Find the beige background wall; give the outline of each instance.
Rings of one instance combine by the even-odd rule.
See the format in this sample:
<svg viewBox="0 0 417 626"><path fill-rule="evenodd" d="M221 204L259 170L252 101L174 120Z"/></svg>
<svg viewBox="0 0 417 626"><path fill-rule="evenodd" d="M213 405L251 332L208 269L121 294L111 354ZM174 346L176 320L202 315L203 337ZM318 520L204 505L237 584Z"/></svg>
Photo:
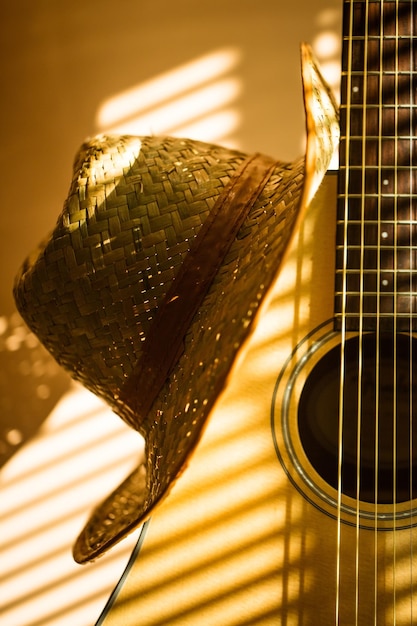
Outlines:
<svg viewBox="0 0 417 626"><path fill-rule="evenodd" d="M3 3L0 12L1 113L0 174L0 260L2 271L0 286L0 315L13 312L11 292L13 277L22 259L53 225L67 193L74 154L83 139L101 130L97 122L97 112L106 99L220 49L231 48L241 56L227 76L239 80L239 92L232 103L240 119L231 136L223 138L246 151L261 151L283 159L291 159L302 151L303 121L299 57L299 43L303 40L314 43L329 29L339 30L341 1L337 0L258 0L197 0L158 0L75 0L68 2L53 0L17 0ZM322 58L334 54L332 46L316 51Z"/></svg>

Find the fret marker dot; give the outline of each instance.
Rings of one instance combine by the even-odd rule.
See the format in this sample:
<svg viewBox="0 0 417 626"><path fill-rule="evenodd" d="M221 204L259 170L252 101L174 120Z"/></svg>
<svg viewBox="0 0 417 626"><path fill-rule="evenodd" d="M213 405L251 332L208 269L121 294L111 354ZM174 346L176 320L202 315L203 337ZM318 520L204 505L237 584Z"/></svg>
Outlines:
<svg viewBox="0 0 417 626"><path fill-rule="evenodd" d="M358 93L359 92L359 88L358 86L354 86L352 90L354 93Z"/></svg>
<svg viewBox="0 0 417 626"><path fill-rule="evenodd" d="M383 181L383 185L386 186L389 184L389 180L388 179L384 179Z"/></svg>
<svg viewBox="0 0 417 626"><path fill-rule="evenodd" d="M385 287L388 286L388 281L387 279L383 279L382 281L382 285Z"/></svg>
<svg viewBox="0 0 417 626"><path fill-rule="evenodd" d="M388 232L384 231L381 233L381 237L384 239L387 239L388 237Z"/></svg>

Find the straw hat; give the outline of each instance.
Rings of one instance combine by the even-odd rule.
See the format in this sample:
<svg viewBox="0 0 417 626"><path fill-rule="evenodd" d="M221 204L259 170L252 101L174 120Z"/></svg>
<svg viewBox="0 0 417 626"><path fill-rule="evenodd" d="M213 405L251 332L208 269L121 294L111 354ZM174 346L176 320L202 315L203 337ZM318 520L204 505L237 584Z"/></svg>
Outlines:
<svg viewBox="0 0 417 626"><path fill-rule="evenodd" d="M74 557L80 563L97 557L148 517L184 468L201 435L204 424L254 326L255 317L273 282L300 213L326 170L337 132L333 102L307 49L303 49L303 71L309 139L307 157L288 165L260 155L248 157L241 152L186 139L124 136L99 136L83 145L76 158L70 192L52 235L24 264L15 282L15 300L23 318L60 364L89 389L105 400L116 413L145 437L146 460L96 510L75 544ZM306 161L316 165L306 177Z"/></svg>

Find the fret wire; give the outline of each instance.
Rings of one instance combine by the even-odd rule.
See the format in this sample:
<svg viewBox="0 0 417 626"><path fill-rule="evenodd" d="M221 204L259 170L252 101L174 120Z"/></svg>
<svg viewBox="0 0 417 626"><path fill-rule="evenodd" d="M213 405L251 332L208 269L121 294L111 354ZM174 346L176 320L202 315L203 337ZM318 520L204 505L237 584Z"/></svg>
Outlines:
<svg viewBox="0 0 417 626"><path fill-rule="evenodd" d="M343 36L341 40L348 42L348 43L358 41L384 41L388 40L393 41L393 40L406 41L413 41L417 39L416 35L403 34L399 35L393 35L387 34L389 35L371 35L367 36L363 35L354 35L350 38L347 36Z"/></svg>
<svg viewBox="0 0 417 626"><path fill-rule="evenodd" d="M342 165L338 168L341 170L352 170L350 171L367 170L382 171L386 173L394 173L391 165L385 165L381 167L375 165L371 165L365 164L363 165L352 165L346 166ZM395 171L407 171L411 170L413 171L417 169L417 165L400 165L395 168ZM411 194L402 194L409 196Z"/></svg>
<svg viewBox="0 0 417 626"><path fill-rule="evenodd" d="M393 274L393 271L389 269L385 270L374 270L368 269L370 270L366 270L366 274L370 276L377 276L379 271L385 274ZM350 268L352 269L347 270L346 274L349 275L357 275L362 271L359 269L354 269ZM404 270L397 270L399 275L403 274L405 276L409 276L412 271L410 273L410 269L406 269ZM341 274L343 270L338 270L337 269L336 274ZM414 292L414 290L410 291Z"/></svg>
<svg viewBox="0 0 417 626"><path fill-rule="evenodd" d="M365 271L368 275L377 275L379 271L383 272L385 274L389 273L394 274L392 268L383 269L381 270L370 268L366 268ZM396 271L399 275L403 274L408 276L411 274L417 281L417 276L415 276L413 270L409 268L400 268ZM358 268L350 267L346 272L346 274L350 274L355 275L362 271ZM336 269L336 274L341 274L344 270L341 268ZM342 249L340 246L339 250L341 251Z"/></svg>
<svg viewBox="0 0 417 626"><path fill-rule="evenodd" d="M345 247L349 250L359 250L363 248L370 251L374 250L378 250L382 249L384 251L400 250L401 252L406 251L410 251L417 250L417 246L403 246L394 244L389 246L381 246L377 244L364 246L363 244L356 244L358 245L352 244L348 245L344 244L342 245L336 245L336 249L344 249ZM399 267L398 272L402 271Z"/></svg>
<svg viewBox="0 0 417 626"><path fill-rule="evenodd" d="M392 314L382 311L378 313L374 312L364 312L362 317L372 319L384 318L387 320L392 320L393 318ZM352 319L356 319L359 317L358 313L352 312L347 312L343 314L341 313L336 313L335 316L336 318L340 317L344 317ZM405 321L408 321L409 316L409 312L397 312L396 317ZM417 325L417 320L413 319L414 324ZM414 296L417 294L413 294Z"/></svg>
<svg viewBox="0 0 417 626"><path fill-rule="evenodd" d="M396 194L388 193L379 194L376 192L363 194L351 192L353 193L339 195L339 197L343 199L347 197L354 199L359 199L363 197L371 199L377 199L380 197L391 199L395 197L402 198L414 198L414 195L410 195L409 193L400 193ZM372 168L375 169L377 168Z"/></svg>
<svg viewBox="0 0 417 626"><path fill-rule="evenodd" d="M345 105L341 104L340 109L344 111L347 110L361 110L363 109L368 110L372 110L380 108L380 104L367 103L365 107L362 103L357 103L355 104L351 104L348 109ZM396 108L392 105L384 104L384 111L392 112L395 109L407 109L414 110L417 106L417 104L404 104L400 103Z"/></svg>
<svg viewBox="0 0 417 626"><path fill-rule="evenodd" d="M368 291L364 294L360 291L350 290L346 292L348 298L351 296L358 299L361 298L372 298L376 301L382 294L378 291ZM417 291L401 291L400 295L411 299L412 298L417 297ZM399 292L395 291L387 291L389 290L383 292L383 296L388 297L393 299L397 296ZM345 293L342 291L335 291L335 296L341 296ZM372 311L364 311L364 314L372 315ZM406 315L409 313L405 311L402 315ZM350 310L350 314L352 315L355 313ZM402 314L399 311L398 315Z"/></svg>
<svg viewBox="0 0 417 626"><path fill-rule="evenodd" d="M407 135L398 135L399 139L403 139L412 140L417 144L417 138L413 136ZM384 139L391 140L393 139L392 135L381 135L381 139L384 140ZM360 140L362 136L358 135L351 135L350 140L354 139L355 140ZM379 139L380 138L375 135L368 135L368 139L375 140ZM342 141L346 140L346 137L342 136L340 138L341 142ZM341 167L347 167L346 165L342 165Z"/></svg>
<svg viewBox="0 0 417 626"><path fill-rule="evenodd" d="M412 70L403 70L393 71L387 70L383 73L385 78L389 78L397 76L402 77L414 77L416 73ZM377 71L369 70L365 73L365 72L361 70L351 71L350 74L352 78L359 78L367 76L373 78L377 78L381 75ZM341 71L341 80L349 75L347 74L349 73Z"/></svg>
<svg viewBox="0 0 417 626"><path fill-rule="evenodd" d="M405 224L417 226L417 220L413 219L399 219L398 222L400 224ZM379 224L379 220L366 219L366 223L371 226L375 226ZM394 224L394 220L387 219L389 220L381 220L381 223L388 225ZM360 220L350 219L348 223L353 225L360 224ZM336 224L344 224L344 221L339 219L340 220L336 220ZM406 197L411 199L411 196L404 196Z"/></svg>

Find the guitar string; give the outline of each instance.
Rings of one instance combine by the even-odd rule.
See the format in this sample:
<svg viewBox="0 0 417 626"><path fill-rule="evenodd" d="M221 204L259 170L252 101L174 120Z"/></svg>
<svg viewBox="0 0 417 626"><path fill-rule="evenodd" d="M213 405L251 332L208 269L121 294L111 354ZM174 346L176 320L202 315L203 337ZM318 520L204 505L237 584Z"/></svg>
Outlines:
<svg viewBox="0 0 417 626"><path fill-rule="evenodd" d="M343 451L342 447L343 439L343 393L345 373L344 366L345 361L346 317L347 282L347 248L348 200L349 184L350 178L349 173L351 120L352 74L353 38L353 0L349 0L349 15L347 55L347 70L345 74L346 112L346 121L344 155L344 169L345 175L343 195L344 213L344 218L342 278L341 335L340 371L339 386L338 427L338 456L337 479L337 535L336 558L336 590L335 613L335 625L340 623L340 588L341 566L341 514L342 492L342 461Z"/></svg>
<svg viewBox="0 0 417 626"><path fill-rule="evenodd" d="M409 449L408 453L409 457L409 496L410 534L409 538L410 546L410 623L413 624L413 518L413 507L412 503L413 499L413 309L414 299L413 294L413 240L414 236L413 203L412 199L414 182L413 177L413 86L414 79L413 74L414 40L414 4L412 1L410 5L409 24L409 55L408 59L409 67L409 100L408 104L409 120L408 132L409 136L409 153L410 165L408 190L409 196L409 287L410 294L409 303L409 322L408 326L409 330L409 363L410 365L408 382L409 394L409 403L408 407L409 417Z"/></svg>
<svg viewBox="0 0 417 626"><path fill-rule="evenodd" d="M367 121L368 75L367 71L369 59L369 1L367 0L365 5L364 26L364 52L363 56L364 72L362 83L362 127L361 160L362 167L361 178L361 209L360 254L359 317L359 326L358 333L359 337L358 350L358 379L357 383L358 387L356 413L357 411L356 458L356 509L355 548L355 625L357 626L359 621L359 585L360 563L360 500L361 478L361 457L362 411L363 404L362 400L363 362L363 340L364 318L364 266L365 244L365 217L366 185L365 166L367 155Z"/></svg>
<svg viewBox="0 0 417 626"><path fill-rule="evenodd" d="M378 616L378 526L379 503L378 499L379 487L379 447L380 425L379 413L380 409L380 371L378 365L380 361L380 353L381 331L380 326L381 304L381 240L382 234L381 230L382 212L382 144L383 122L383 88L384 84L383 61L383 43L384 5L382 1L379 19L380 28L379 33L379 47L378 124L378 179L377 202L377 259L376 294L375 363L375 428L374 451L375 458L374 467L374 625L377 626Z"/></svg>
<svg viewBox="0 0 417 626"><path fill-rule="evenodd" d="M410 294L413 293L413 279L414 257L413 252L415 223L414 219L413 198L414 189L413 162L415 141L413 137L414 133L414 125L413 120L414 110L414 39L415 35L414 28L415 21L414 8L414 2L412 2L410 9L410 65L410 102L409 106L410 126L410 141L411 145L410 164L410 231L411 235L410 256ZM413 483L414 441L413 401L414 397L413 380L413 366L414 362L413 345L413 310L415 297L410 298L410 409L410 519L412 520L413 501L414 487ZM412 592L414 588L413 581L414 576L413 567L414 562L413 553L413 529L414 525L410 523L410 588ZM413 595L411 592L411 625L413 622Z"/></svg>
<svg viewBox="0 0 417 626"><path fill-rule="evenodd" d="M398 273L397 243L398 241L398 137L399 127L398 123L399 87L399 54L398 23L399 19L398 4L399 0L396 0L395 41L395 97L394 120L395 127L394 146L394 255L393 290L394 294L393 303L393 341L394 345L393 364L393 425L392 429L393 439L393 466L392 470L393 478L393 553L392 557L393 563L392 573L393 579L393 622L394 626L397 622L397 574L396 570L397 560L397 472L397 369L397 319L398 309L397 305Z"/></svg>
<svg viewBox="0 0 417 626"><path fill-rule="evenodd" d="M409 180L408 185L409 203L409 217L408 222L409 232L408 236L409 250L409 295L408 299L409 307L408 333L409 337L409 374L408 378L409 400L408 408L409 414L408 426L409 446L408 452L409 462L409 490L408 494L409 500L410 529L409 534L410 568L409 576L410 586L409 606L410 614L410 623L413 623L413 300L413 236L414 227L413 212L413 200L412 202L414 184L413 177L413 146L414 142L413 137L413 85L414 77L413 72L414 68L413 61L414 51L413 46L414 42L413 38L414 32L414 2L411 2L408 18L409 28L408 36L409 48L408 66L409 88L409 100L407 106L409 117Z"/></svg>

